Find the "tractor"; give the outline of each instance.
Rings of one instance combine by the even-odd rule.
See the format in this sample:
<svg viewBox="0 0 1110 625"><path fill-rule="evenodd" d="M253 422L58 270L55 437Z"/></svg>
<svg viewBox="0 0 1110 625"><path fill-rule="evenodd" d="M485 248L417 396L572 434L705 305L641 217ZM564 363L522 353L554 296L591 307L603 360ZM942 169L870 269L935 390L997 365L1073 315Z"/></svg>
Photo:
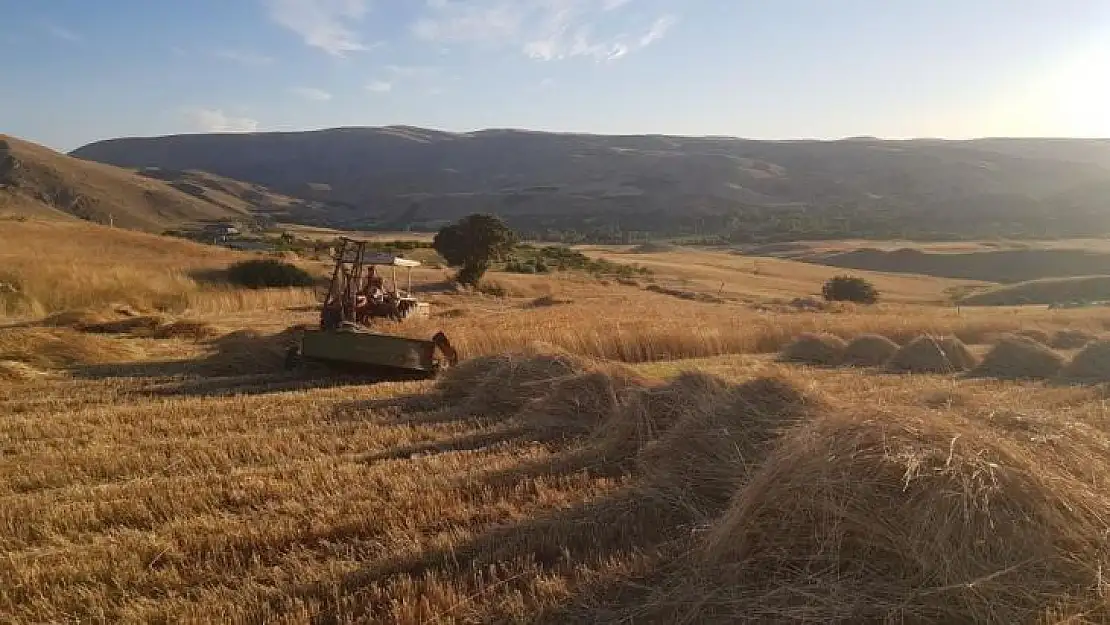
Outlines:
<svg viewBox="0 0 1110 625"><path fill-rule="evenodd" d="M318 328L304 330L299 343L289 350L286 360L287 368L294 368L304 360L385 372L410 373L433 377L443 368L458 364L458 355L443 332L438 332L429 340L411 338L377 332L372 327L375 319L384 318L400 321L413 316L427 317L427 304L418 301L411 293L411 271L419 262L368 250L367 242L341 237L328 290L322 304ZM396 274L396 267L409 268L408 290L399 290ZM387 290L384 278L376 274L379 266L392 266L392 290Z"/></svg>

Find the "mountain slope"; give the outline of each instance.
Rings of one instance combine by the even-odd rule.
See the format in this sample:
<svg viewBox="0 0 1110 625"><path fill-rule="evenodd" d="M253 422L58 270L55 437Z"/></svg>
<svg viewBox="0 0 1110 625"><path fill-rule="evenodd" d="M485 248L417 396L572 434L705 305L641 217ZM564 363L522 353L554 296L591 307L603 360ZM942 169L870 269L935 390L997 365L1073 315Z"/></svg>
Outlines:
<svg viewBox="0 0 1110 625"><path fill-rule="evenodd" d="M74 158L35 144L0 134L0 213L64 219L78 218L101 223L111 223L122 228L159 232L169 227L209 220L239 219L250 216L245 208L223 205L189 195L167 184L121 168Z"/></svg>
<svg viewBox="0 0 1110 625"><path fill-rule="evenodd" d="M312 203L275 192L261 185L241 181L198 170L176 170L156 168L143 168L135 171L145 177L165 182L170 186L186 194L237 213L250 214L256 218L267 217L275 220L294 221L301 215L312 215L314 208Z"/></svg>
<svg viewBox="0 0 1110 625"><path fill-rule="evenodd" d="M1053 234L1110 229L1103 190L1110 182L1110 140L990 139L971 141L849 139L841 141L766 141L650 135L614 136L498 130L454 134L405 126L276 133L197 135L117 139L90 144L73 152L73 156L119 165L195 169L261 184L286 194L329 203L321 219L329 225L393 227L431 226L476 210L498 212L519 228L599 230L612 227L670 233L698 230L738 238L854 232L870 236L906 233Z"/></svg>

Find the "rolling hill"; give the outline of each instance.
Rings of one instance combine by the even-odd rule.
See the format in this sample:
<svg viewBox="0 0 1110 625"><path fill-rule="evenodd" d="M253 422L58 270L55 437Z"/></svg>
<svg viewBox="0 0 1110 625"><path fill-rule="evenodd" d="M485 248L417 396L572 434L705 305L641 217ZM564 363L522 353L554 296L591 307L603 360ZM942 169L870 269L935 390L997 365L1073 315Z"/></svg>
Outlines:
<svg viewBox="0 0 1110 625"><path fill-rule="evenodd" d="M205 221L249 218L249 206L225 204L184 192L164 182L122 168L70 157L36 144L0 134L0 214L55 218L63 220L80 219L132 229L159 232L171 227Z"/></svg>
<svg viewBox="0 0 1110 625"><path fill-rule="evenodd" d="M319 202L322 208L304 220L317 225L372 228L434 227L475 210L497 212L519 230L592 233L595 239L630 231L670 235L709 234L740 242L855 236L874 237L955 238L985 236L1057 236L1110 231L1110 140L990 139L961 141L852 139L835 141L760 141L718 137L614 136L491 129L468 133L451 133L403 126L241 134L202 134L105 140L78 148L72 156L121 166L200 170L265 186L294 197Z"/></svg>

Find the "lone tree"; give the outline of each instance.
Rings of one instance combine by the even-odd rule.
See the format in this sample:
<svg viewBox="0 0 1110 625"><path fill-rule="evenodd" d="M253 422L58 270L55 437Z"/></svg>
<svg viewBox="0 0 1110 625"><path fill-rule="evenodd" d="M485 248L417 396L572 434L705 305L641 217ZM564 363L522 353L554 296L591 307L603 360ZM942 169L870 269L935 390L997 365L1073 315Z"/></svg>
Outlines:
<svg viewBox="0 0 1110 625"><path fill-rule="evenodd" d="M478 283L493 261L501 259L517 244L516 234L497 217L490 214L479 213L470 215L453 224L446 226L439 231L433 240L433 248L452 266L461 267L455 279L460 283L473 286Z"/></svg>
<svg viewBox="0 0 1110 625"><path fill-rule="evenodd" d="M844 275L840 275L829 280L823 285L822 294L827 301L847 301L866 304L873 304L877 302L879 297L877 289L868 281L861 278Z"/></svg>

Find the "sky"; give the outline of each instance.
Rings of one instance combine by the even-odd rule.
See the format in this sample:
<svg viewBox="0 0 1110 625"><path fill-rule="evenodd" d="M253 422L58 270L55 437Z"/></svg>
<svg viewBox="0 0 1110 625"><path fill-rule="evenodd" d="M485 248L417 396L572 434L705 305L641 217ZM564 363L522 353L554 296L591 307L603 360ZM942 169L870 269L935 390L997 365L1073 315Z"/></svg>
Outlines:
<svg viewBox="0 0 1110 625"><path fill-rule="evenodd" d="M201 132L253 132L402 124L459 132L493 128L620 134L726 135L760 139L832 139L857 136L963 138L989 136L1110 137L1110 0L11 0L0 0L0 131L66 152L99 139Z"/></svg>

